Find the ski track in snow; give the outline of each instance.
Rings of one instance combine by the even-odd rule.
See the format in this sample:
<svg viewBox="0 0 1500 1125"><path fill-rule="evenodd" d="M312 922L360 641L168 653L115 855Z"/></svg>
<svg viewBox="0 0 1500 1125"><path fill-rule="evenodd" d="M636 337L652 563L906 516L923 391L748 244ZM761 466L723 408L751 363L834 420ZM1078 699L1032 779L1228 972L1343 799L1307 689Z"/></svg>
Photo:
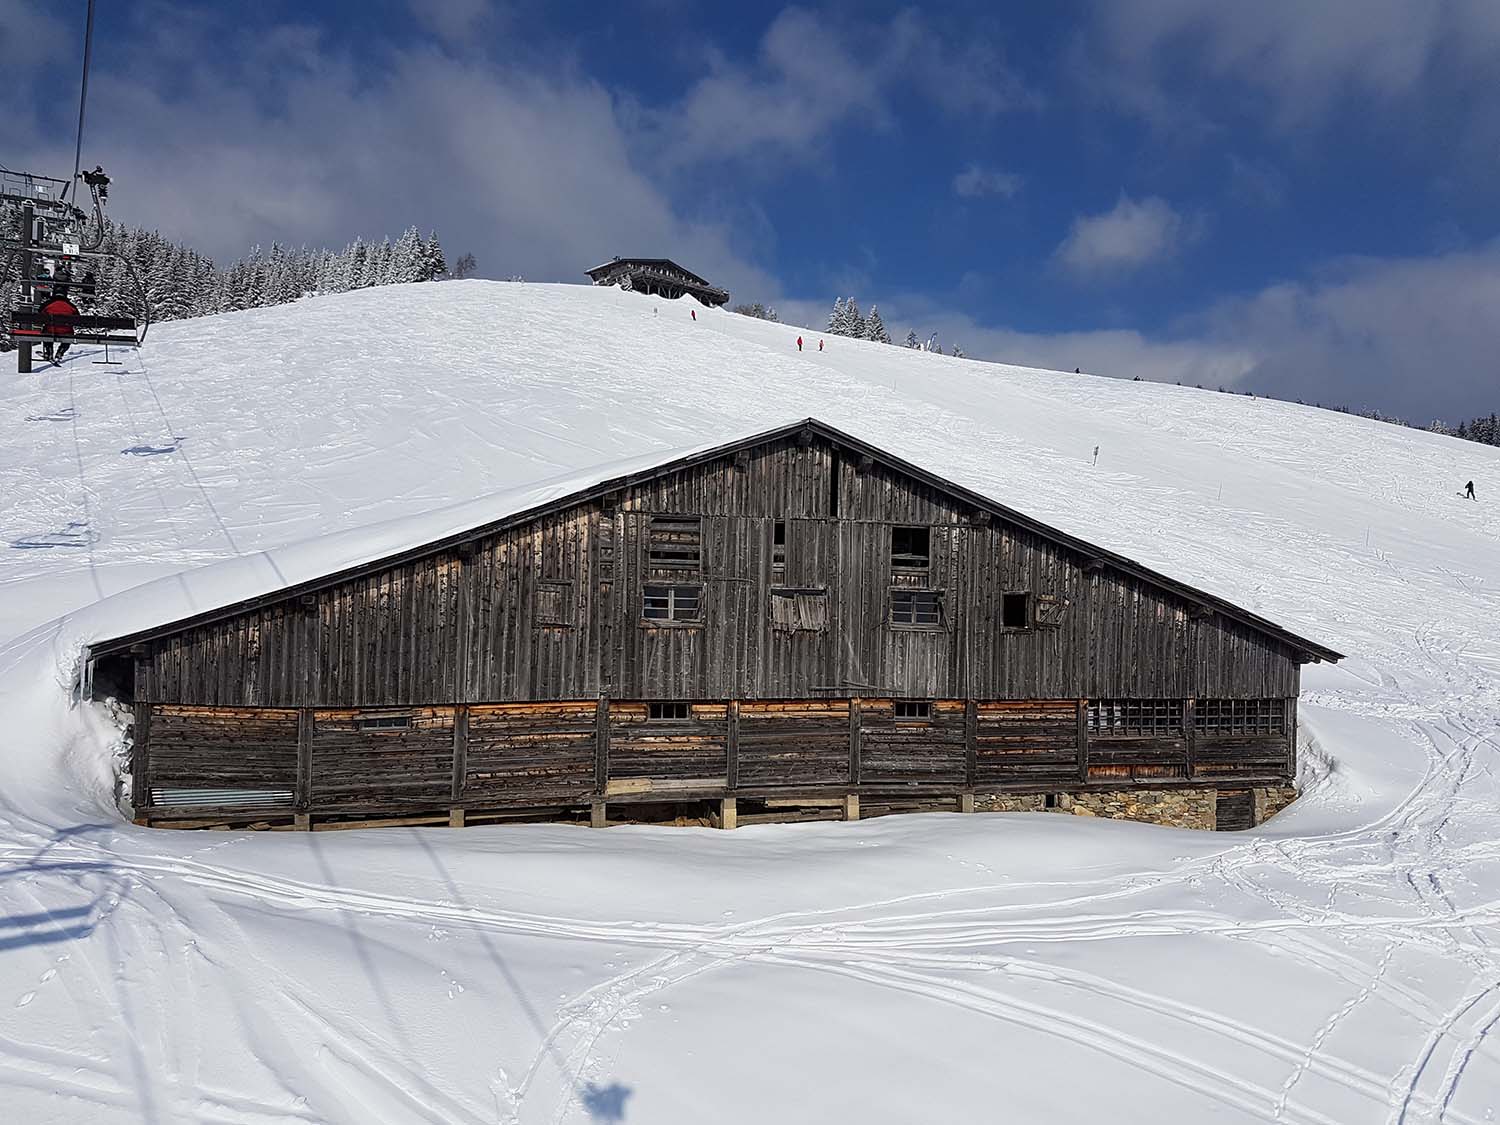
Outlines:
<svg viewBox="0 0 1500 1125"><path fill-rule="evenodd" d="M578 287L453 283L380 290L159 327L144 355L101 369L88 352L0 391L0 521L0 710L15 771L0 794L0 1095L27 1121L402 1121L827 1120L830 1105L879 1121L974 1119L1008 1093L1050 1120L1480 1123L1500 1120L1500 639L1500 526L1491 507L1450 503L1451 483L1500 468L1493 451L1327 412L1169 387L1057 376L833 339L826 353L790 354L798 330L625 294ZM132 829L109 806L111 725L102 708L69 708L69 626L40 626L112 593L202 564L580 472L609 461L739 436L810 414L1035 515L1228 597L1351 654L1338 669L1306 669L1303 800L1263 829L1225 837L1055 816L925 816L712 833L678 829L473 828L300 835L173 834ZM767 1084L747 1061L781 1048L793 1062ZM208 587L179 582L186 605Z"/></svg>

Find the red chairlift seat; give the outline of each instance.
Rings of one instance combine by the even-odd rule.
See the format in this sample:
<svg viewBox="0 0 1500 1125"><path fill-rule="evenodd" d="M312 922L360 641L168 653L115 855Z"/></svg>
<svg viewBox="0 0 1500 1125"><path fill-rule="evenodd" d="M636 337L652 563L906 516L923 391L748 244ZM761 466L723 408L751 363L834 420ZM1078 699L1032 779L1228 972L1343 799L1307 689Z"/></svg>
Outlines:
<svg viewBox="0 0 1500 1125"><path fill-rule="evenodd" d="M40 342L44 343L63 342L73 344L107 344L112 346L139 347L138 327L135 318L86 315L50 315L39 311L18 309L12 313L10 330L13 339L19 343Z"/></svg>

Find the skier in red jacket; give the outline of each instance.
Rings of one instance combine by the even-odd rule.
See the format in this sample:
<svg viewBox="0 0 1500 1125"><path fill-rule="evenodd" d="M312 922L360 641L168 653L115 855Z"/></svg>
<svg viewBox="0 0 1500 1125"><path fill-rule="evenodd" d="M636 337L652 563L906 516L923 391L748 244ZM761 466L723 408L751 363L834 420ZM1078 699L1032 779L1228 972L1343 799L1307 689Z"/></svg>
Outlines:
<svg viewBox="0 0 1500 1125"><path fill-rule="evenodd" d="M796 341L796 345L799 352L803 351L803 339L799 336Z"/></svg>
<svg viewBox="0 0 1500 1125"><path fill-rule="evenodd" d="M42 314L50 318L59 318L48 323L42 330L43 334L52 338L42 345L43 358L57 366L71 345L60 337L73 337L74 327L71 318L79 316L79 310L68 297L66 287L60 286L53 290L52 296L41 308Z"/></svg>

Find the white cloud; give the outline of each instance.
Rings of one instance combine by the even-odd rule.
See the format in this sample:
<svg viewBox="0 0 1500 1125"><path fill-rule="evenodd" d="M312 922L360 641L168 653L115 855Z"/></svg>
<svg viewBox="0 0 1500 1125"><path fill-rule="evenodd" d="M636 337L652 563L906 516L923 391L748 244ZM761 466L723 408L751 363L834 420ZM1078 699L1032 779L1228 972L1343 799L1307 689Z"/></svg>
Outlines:
<svg viewBox="0 0 1500 1125"><path fill-rule="evenodd" d="M1187 221L1163 199L1155 196L1136 201L1122 194L1116 206L1102 214L1076 217L1068 234L1053 254L1057 262L1076 277L1086 278L1123 274L1171 257L1196 236L1196 225Z"/></svg>
<svg viewBox="0 0 1500 1125"><path fill-rule="evenodd" d="M908 90L954 114L986 116L1036 104L1036 99L1006 65L994 45L980 39L959 43L936 32L915 9L901 12L887 24L865 24L791 6L781 11L766 30L754 61L744 65L729 62L718 52L708 53L709 73L692 85L680 100L663 108L640 108L640 120L665 159L674 165L773 156L796 161L814 160L834 127L856 119L876 131L890 126L892 97Z"/></svg>
<svg viewBox="0 0 1500 1125"><path fill-rule="evenodd" d="M953 191L962 198L978 198L988 196L997 196L1008 199L1014 197L1021 188L1022 179L1019 175L981 167L976 164L971 164L953 178Z"/></svg>
<svg viewBox="0 0 1500 1125"><path fill-rule="evenodd" d="M1204 3L1199 0L1096 0L1094 16L1080 43L1079 71L1103 98L1165 126L1206 125L1198 104L1168 93L1177 83L1197 77L1232 82L1252 90L1269 109L1271 122L1282 128L1295 128L1321 119L1339 99L1374 98L1387 101L1413 98L1443 84L1479 81L1482 96L1500 59L1500 5L1490 0L1452 0L1428 3L1405 0L1268 0L1253 4Z"/></svg>
<svg viewBox="0 0 1500 1125"><path fill-rule="evenodd" d="M223 260L245 253L254 243L336 244L354 236L396 235L409 223L438 230L451 254L474 251L486 276L522 275L539 280L582 280L582 270L611 254L649 251L674 256L731 289L774 299L778 286L739 249L738 236L729 224L684 213L639 169L611 93L585 78L497 66L418 46L384 56L380 68L357 67L342 53L293 27L249 36L227 22L190 24L170 41L95 60L86 156L116 177L111 203L117 220L159 229ZM23 113L16 119L16 157L47 167L71 167L71 137L51 137ZM181 65L163 66L159 52L166 52Z"/></svg>
<svg viewBox="0 0 1500 1125"><path fill-rule="evenodd" d="M435 34L450 47L461 48L469 44L488 20L496 14L498 7L492 0L409 0L409 9L419 24Z"/></svg>
<svg viewBox="0 0 1500 1125"><path fill-rule="evenodd" d="M1225 301L1183 327L1229 347L1240 347L1256 356L1240 383L1280 397L1393 412L1419 425L1438 417L1450 420L1494 410L1500 377L1495 358L1500 352L1500 241L1481 248L1412 259L1360 259L1330 265L1311 280L1273 285L1250 297Z"/></svg>

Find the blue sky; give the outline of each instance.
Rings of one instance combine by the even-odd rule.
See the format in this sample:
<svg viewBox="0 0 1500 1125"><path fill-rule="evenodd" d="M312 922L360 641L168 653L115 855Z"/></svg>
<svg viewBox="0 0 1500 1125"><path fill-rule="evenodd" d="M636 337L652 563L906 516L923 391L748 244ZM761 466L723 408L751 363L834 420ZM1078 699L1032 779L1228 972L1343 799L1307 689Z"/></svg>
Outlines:
<svg viewBox="0 0 1500 1125"><path fill-rule="evenodd" d="M1500 4L1489 0L1265 0L1253 6L1190 0L1078 0L1053 4L726 6L675 2L508 4L463 0L203 5L146 1L101 7L86 156L116 174L116 218L155 226L225 260L257 242L333 242L417 225L438 228L451 252L473 251L485 275L578 282L585 267L614 254L667 254L793 319L820 320L836 295L877 303L892 329L916 328L985 358L1244 389L1395 412L1419 421L1486 413L1500 406L1500 83ZM0 50L26 43L19 85L33 99L0 126L6 162L69 163L82 4L0 0Z"/></svg>

